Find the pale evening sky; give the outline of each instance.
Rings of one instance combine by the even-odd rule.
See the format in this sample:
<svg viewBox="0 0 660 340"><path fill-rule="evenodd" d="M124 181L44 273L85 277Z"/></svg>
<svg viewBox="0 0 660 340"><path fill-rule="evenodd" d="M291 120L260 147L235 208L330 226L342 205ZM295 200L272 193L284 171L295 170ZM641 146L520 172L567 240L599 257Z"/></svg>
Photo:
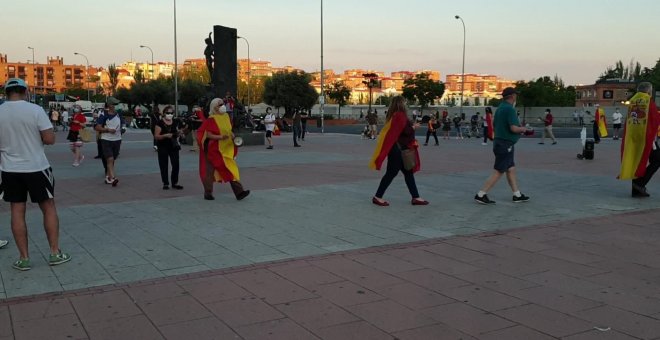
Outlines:
<svg viewBox="0 0 660 340"><path fill-rule="evenodd" d="M442 75L461 72L463 30L460 21L453 17L458 13L465 21L467 30L466 73L490 73L514 80L557 74L569 84L592 83L606 67L621 59L626 63L633 59L648 67L653 66L660 55L660 0L556 0L552 1L510 0L476 0L456 1L434 0L324 0L324 67L339 72L349 68L375 69L385 71L431 69L440 71ZM154 51L156 61L174 61L173 0L22 0L2 2L0 20L4 28L0 40L0 53L7 54L10 61L29 61L33 56L27 45L35 48L37 62L45 62L47 56L63 56L66 63L84 64L84 58L72 54L77 51L88 56L91 64L101 66L133 59L142 62L150 61L150 53L138 45L149 45ZM250 39L252 59L270 60L274 66L291 65L312 72L320 69L320 0L178 0L177 5L178 60L203 57L204 39L216 24L238 28L238 34ZM238 41L238 57L247 57L244 41Z"/></svg>

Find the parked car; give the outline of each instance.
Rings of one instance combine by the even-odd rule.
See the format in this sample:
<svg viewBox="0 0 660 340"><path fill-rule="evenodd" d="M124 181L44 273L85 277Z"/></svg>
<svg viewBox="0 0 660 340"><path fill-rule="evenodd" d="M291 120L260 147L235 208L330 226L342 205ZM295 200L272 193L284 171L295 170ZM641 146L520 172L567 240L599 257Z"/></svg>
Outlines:
<svg viewBox="0 0 660 340"><path fill-rule="evenodd" d="M95 119L93 116L93 112L91 111L83 111L84 116L85 114L86 120L86 125L88 126L92 126Z"/></svg>

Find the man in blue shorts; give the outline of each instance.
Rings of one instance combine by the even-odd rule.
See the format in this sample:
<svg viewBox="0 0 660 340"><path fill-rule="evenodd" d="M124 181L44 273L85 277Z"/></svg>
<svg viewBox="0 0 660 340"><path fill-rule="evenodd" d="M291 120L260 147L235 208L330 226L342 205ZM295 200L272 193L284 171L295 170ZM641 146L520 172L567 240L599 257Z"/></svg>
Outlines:
<svg viewBox="0 0 660 340"><path fill-rule="evenodd" d="M514 146L519 139L521 134L525 132L526 128L521 125L514 107L517 99L517 91L512 87L508 87L503 90L502 95L503 100L496 112L493 119L494 131L493 152L495 156L494 172L488 179L481 190L475 196L474 200L481 204L494 204L496 203L488 198L487 193L505 173L510 186L513 192L513 203L527 202L530 198L522 194L518 188L515 172L514 153Z"/></svg>

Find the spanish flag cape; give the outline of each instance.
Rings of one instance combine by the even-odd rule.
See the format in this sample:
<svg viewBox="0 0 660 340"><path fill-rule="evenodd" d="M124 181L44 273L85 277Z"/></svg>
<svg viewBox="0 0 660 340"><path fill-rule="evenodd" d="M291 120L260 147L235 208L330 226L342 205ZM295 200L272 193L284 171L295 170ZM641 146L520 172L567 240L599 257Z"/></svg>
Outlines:
<svg viewBox="0 0 660 340"><path fill-rule="evenodd" d="M492 115L487 113L485 119L487 123L487 138L492 141L494 138L494 131Z"/></svg>
<svg viewBox="0 0 660 340"><path fill-rule="evenodd" d="M370 169L380 170L383 162L393 147L394 147L405 127L410 123L405 113L401 111L393 114L390 120L386 122L378 137L377 144L369 164ZM415 151L416 164L412 171L416 172L420 170L420 160L418 150L418 144L415 138L412 143L406 146Z"/></svg>
<svg viewBox="0 0 660 340"><path fill-rule="evenodd" d="M600 136L603 137L607 137L608 135L607 125L605 111L600 107L596 109L595 116L595 120L597 123L599 131Z"/></svg>
<svg viewBox="0 0 660 340"><path fill-rule="evenodd" d="M231 138L223 140L208 139L207 134L212 133L216 135L232 136L232 127L228 114L212 114L203 123L197 132L200 151L200 167L199 165L200 176L202 180L206 177L207 168L206 164L207 158L214 168L214 177L216 182L227 182L240 180L238 167L235 158L238 151Z"/></svg>
<svg viewBox="0 0 660 340"><path fill-rule="evenodd" d="M621 145L621 169L618 178L622 180L633 179L644 176L648 162L650 154L653 148L653 142L658 134L658 126L660 123L660 119L657 107L649 94L639 92L631 98L626 118L623 136L623 141Z"/></svg>

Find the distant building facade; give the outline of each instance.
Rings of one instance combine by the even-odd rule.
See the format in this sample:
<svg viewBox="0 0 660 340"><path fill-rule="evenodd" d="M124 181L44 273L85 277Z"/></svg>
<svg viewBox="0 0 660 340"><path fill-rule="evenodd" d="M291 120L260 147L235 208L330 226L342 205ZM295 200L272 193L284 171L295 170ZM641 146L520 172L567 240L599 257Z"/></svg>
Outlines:
<svg viewBox="0 0 660 340"><path fill-rule="evenodd" d="M589 107L597 105L604 106L613 106L620 105L629 99L631 95L635 92L636 83L619 79L609 79L604 81L598 82L592 85L582 85L576 86L576 107Z"/></svg>

